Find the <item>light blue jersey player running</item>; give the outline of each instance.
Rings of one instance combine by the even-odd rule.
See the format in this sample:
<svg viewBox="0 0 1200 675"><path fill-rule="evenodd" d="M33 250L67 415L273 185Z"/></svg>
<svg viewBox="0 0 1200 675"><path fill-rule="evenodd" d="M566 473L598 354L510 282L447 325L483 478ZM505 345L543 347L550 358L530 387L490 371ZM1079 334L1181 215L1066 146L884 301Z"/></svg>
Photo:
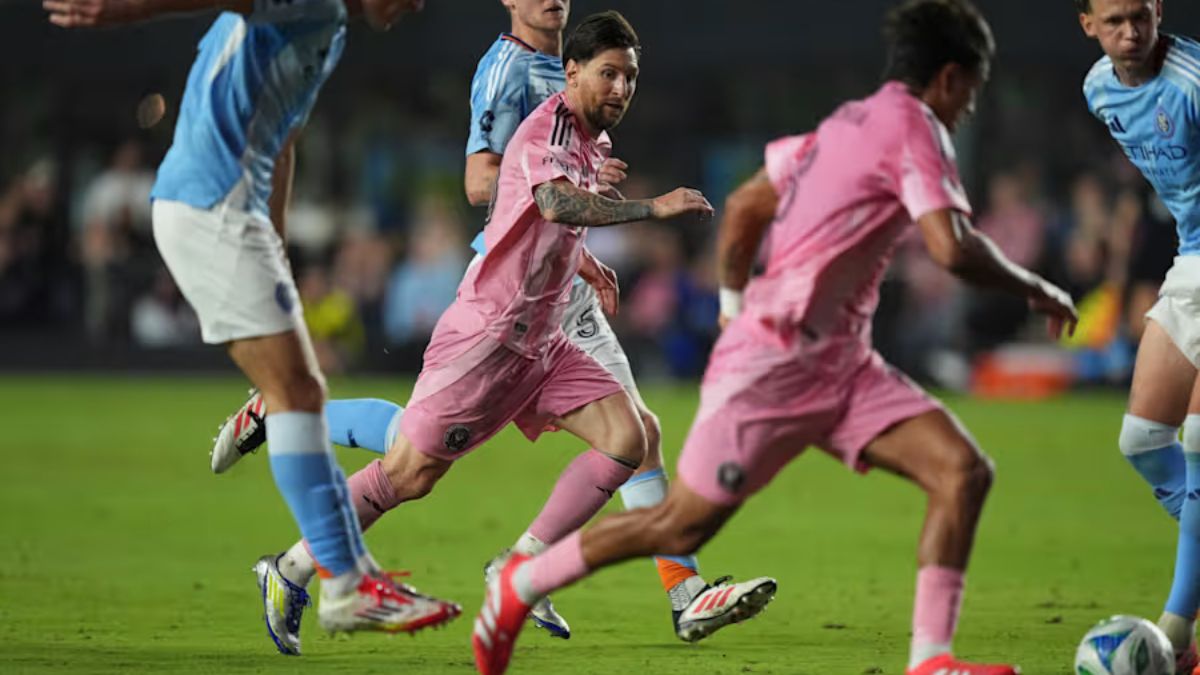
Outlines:
<svg viewBox="0 0 1200 675"><path fill-rule="evenodd" d="M66 27L126 23L182 10L225 8L202 38L184 91L173 143L161 165L152 192L155 241L179 288L197 312L206 343L225 345L233 359L259 390L271 412L264 421L271 442L270 465L277 485L317 560L328 573L321 586L320 623L329 631L412 631L451 620L460 612L457 605L430 598L395 583L371 561L349 502L345 479L335 460L322 411L325 395L323 377L316 366L280 234L283 210L290 191L293 135L303 127L321 87L338 63L344 44L348 7L338 0L237 0L218 5L211 0L46 0L51 22ZM371 23L384 29L403 12L420 8L421 0L355 0L349 10L366 13ZM260 560L255 569L268 614L289 611L274 557ZM269 632L281 652L297 655L301 647L295 630L277 630L268 619ZM307 603L307 595L300 593L287 598L289 603Z"/></svg>
<svg viewBox="0 0 1200 675"><path fill-rule="evenodd" d="M566 78L560 54L569 11L568 0L503 0L511 15L511 32L500 35L479 62L471 87L471 120L467 144L464 188L471 205L486 206L492 199L502 156L517 127L539 104L565 88ZM647 433L648 453L637 473L619 491L628 509L651 507L661 502L667 491L667 479L663 469L660 425L641 397L628 360L616 336L604 316L592 286L576 280L562 324L569 338L606 368L627 388L636 404ZM333 443L366 449L382 454L390 448L404 410L393 402L376 399L332 400L326 407ZM676 634L687 642L702 639L731 622L728 613L713 612L700 621L680 623L682 612L710 586L698 574L694 556L655 558L660 577L670 600ZM261 397L255 394L221 428L212 453L212 469L219 474L265 442L258 419L262 411ZM281 571L294 586L302 589L315 572L310 554L299 542L280 558ZM370 467L350 478L351 497L363 523L369 523L395 505L360 493L360 487L375 482L363 475ZM533 608L533 622L554 637L570 637L569 626L547 598ZM599 177L608 187L606 196L620 198L616 185L625 179L625 163L609 159ZM520 553L537 554L550 542L539 540L530 527L511 548ZM731 598L753 592L757 580L736 584L723 577L714 586L730 589ZM481 232L472 244L479 257L486 253ZM487 574L492 574L495 565L488 563ZM566 484L560 479L556 493Z"/></svg>
<svg viewBox="0 0 1200 675"><path fill-rule="evenodd" d="M1159 300L1146 316L1149 320L1138 352L1128 408L1118 440L1121 451L1152 487L1156 497L1169 514L1180 522L1174 582L1159 625L1171 640L1177 656L1177 673L1187 675L1196 670L1195 617L1200 606L1200 385L1195 378L1200 361L1200 43L1159 32L1163 6L1161 0L1075 0L1085 34L1098 40L1105 54L1087 74L1083 89L1091 112L1104 123L1131 162L1139 168L1177 220L1179 253L1161 288Z"/></svg>

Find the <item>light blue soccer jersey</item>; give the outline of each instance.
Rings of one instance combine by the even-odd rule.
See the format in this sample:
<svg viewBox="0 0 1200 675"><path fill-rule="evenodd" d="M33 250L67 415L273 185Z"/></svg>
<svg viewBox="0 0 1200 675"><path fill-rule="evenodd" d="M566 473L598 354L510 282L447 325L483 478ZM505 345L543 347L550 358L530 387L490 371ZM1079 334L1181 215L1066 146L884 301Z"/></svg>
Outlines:
<svg viewBox="0 0 1200 675"><path fill-rule="evenodd" d="M247 17L228 12L219 16L202 39L185 88L172 145L159 168L151 198L182 202L205 210L225 200L238 187L233 207L268 218L275 160L291 130L304 126L320 89L336 65L343 51L346 13L342 0L256 0L253 14Z"/></svg>
<svg viewBox="0 0 1200 675"><path fill-rule="evenodd" d="M1126 87L1117 78L1111 60L1106 56L1095 64L1085 79L1084 92L1091 112L1107 125L1113 137L1154 188L1176 219L1181 255L1200 255L1200 43L1186 38L1164 35L1170 44L1159 76L1138 87Z"/></svg>
<svg viewBox="0 0 1200 675"><path fill-rule="evenodd" d="M505 33L500 35L478 64L471 86L471 120L466 152L468 156L485 150L502 156L509 141L522 121L540 104L565 88L565 74L561 59L541 53L511 34ZM481 255L486 252L482 230L471 243L472 248Z"/></svg>

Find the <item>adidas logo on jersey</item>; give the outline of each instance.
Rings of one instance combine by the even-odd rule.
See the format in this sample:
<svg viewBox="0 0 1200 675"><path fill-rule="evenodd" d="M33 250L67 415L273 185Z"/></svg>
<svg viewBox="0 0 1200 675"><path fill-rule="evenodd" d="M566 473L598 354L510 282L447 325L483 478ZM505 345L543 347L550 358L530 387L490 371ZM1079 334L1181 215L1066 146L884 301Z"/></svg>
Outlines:
<svg viewBox="0 0 1200 675"><path fill-rule="evenodd" d="M1114 115L1108 123L1107 125L1112 133L1117 134L1122 134L1126 133L1126 130L1121 123L1118 116Z"/></svg>

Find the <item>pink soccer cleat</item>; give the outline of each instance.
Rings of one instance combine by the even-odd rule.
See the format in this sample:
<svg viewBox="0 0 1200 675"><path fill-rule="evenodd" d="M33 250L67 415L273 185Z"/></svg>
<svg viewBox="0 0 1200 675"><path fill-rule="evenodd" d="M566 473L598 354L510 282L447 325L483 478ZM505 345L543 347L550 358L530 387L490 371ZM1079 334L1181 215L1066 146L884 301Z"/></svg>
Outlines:
<svg viewBox="0 0 1200 675"><path fill-rule="evenodd" d="M915 668L907 671L907 675L1020 675L1020 670L1017 666L994 664L989 665L970 663L958 660L949 654L943 654L926 660Z"/></svg>

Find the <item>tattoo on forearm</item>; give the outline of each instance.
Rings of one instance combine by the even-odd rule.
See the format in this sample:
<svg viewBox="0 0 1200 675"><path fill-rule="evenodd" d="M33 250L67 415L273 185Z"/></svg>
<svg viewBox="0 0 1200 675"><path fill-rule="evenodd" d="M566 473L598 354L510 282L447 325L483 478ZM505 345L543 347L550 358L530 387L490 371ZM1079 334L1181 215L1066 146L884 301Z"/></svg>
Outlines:
<svg viewBox="0 0 1200 675"><path fill-rule="evenodd" d="M600 196L561 182L556 181L542 184L535 190L535 201L542 212L553 216L554 222L572 226L596 227L636 221L646 219L653 215L650 200L635 200L619 201Z"/></svg>

